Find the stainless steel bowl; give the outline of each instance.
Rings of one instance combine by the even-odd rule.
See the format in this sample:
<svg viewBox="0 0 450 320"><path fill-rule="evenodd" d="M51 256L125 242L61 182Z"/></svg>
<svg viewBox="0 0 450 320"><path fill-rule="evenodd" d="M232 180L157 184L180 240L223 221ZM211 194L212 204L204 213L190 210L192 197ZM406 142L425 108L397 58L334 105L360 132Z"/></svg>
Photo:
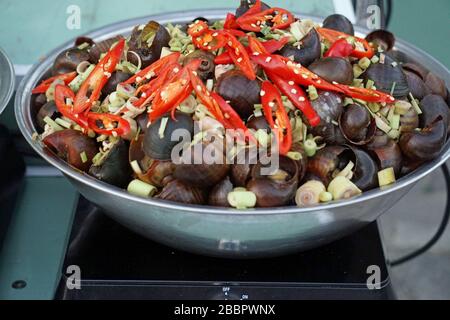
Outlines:
<svg viewBox="0 0 450 320"><path fill-rule="evenodd" d="M21 83L16 95L15 108L17 120L22 133L34 149L51 164L61 170L87 199L105 209L112 218L139 234L172 247L200 254L232 258L270 257L313 248L329 243L349 234L375 220L396 203L413 187L415 183L442 165L450 157L450 147L448 143L441 155L432 162L422 167L413 174L401 179L394 185L388 188L370 191L350 200L309 208L290 207L270 209L258 209L245 212L204 206L189 206L132 196L125 191L103 183L85 174L80 174L54 155L44 151L41 145L31 139L35 129L30 111L31 91L50 66L58 53L73 44L69 42L49 54L45 60L35 65ZM203 16L211 20L224 18L227 10L203 10L203 11L174 13L145 17L114 24L87 34L98 41L119 34L128 34L135 25L144 23L151 19L164 23L185 23L199 16ZM398 41L396 49L405 53L408 57L421 63L431 71L438 74L450 85L450 73L445 67L428 54L417 48L402 41Z"/></svg>
<svg viewBox="0 0 450 320"><path fill-rule="evenodd" d="M14 90L15 80L14 70L13 66L11 62L4 51L0 47L0 115L8 104L9 100L10 100Z"/></svg>

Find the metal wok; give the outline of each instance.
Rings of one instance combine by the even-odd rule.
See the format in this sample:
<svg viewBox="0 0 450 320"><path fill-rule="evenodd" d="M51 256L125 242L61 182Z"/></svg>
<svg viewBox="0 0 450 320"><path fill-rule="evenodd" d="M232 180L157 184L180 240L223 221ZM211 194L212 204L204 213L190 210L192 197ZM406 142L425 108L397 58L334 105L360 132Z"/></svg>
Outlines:
<svg viewBox="0 0 450 320"><path fill-rule="evenodd" d="M103 183L87 175L77 172L59 158L44 150L41 144L31 139L35 130L30 106L32 89L50 67L57 54L64 49L70 47L73 42L69 42L53 51L42 61L35 65L21 83L16 94L15 109L18 124L24 136L38 154L64 173L82 195L95 204L105 209L109 216L125 226L143 236L172 247L204 255L231 258L248 258L277 256L321 246L341 238L374 221L396 203L421 179L442 165L450 157L450 144L446 145L442 153L438 158L386 189L370 191L350 200L309 208L290 207L270 209L257 209L249 211L240 211L202 206L189 206L157 200L135 197L125 191ZM97 40L102 40L118 34L129 34L134 26L146 22L151 19L164 23L186 23L201 15L212 20L224 18L228 10L203 10L197 11L165 14L145 17L118 23L99 29L87 35ZM421 50L402 41L398 41L396 48L409 58L422 64L450 84L450 73L443 65Z"/></svg>

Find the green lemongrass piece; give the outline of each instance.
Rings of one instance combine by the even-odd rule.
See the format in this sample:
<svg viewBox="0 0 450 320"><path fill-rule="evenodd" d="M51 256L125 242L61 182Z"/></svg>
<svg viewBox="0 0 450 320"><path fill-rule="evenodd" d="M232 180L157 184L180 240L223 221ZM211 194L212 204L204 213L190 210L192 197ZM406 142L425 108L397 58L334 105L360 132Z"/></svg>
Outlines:
<svg viewBox="0 0 450 320"><path fill-rule="evenodd" d="M394 106L395 106L395 113L399 115L404 115L408 113L412 106L409 102L400 100L401 101L397 101Z"/></svg>
<svg viewBox="0 0 450 320"><path fill-rule="evenodd" d="M315 140L313 139L307 139L304 143L304 148L307 156L309 157L313 157L316 155L318 148L318 146Z"/></svg>
<svg viewBox="0 0 450 320"><path fill-rule="evenodd" d="M395 82L393 82L390 92L391 97L394 93L397 83Z"/></svg>
<svg viewBox="0 0 450 320"><path fill-rule="evenodd" d="M142 170L137 160L133 160L135 161L130 162L130 165L134 172L139 175L143 174Z"/></svg>
<svg viewBox="0 0 450 320"><path fill-rule="evenodd" d="M370 67L371 61L371 60L366 57L362 58L358 63L359 67L364 70L366 70Z"/></svg>
<svg viewBox="0 0 450 320"><path fill-rule="evenodd" d="M252 192L248 191L233 191L228 194L227 198L229 205L239 210L244 210L250 208L254 208L256 205L257 199L256 195Z"/></svg>
<svg viewBox="0 0 450 320"><path fill-rule="evenodd" d="M370 111L372 111L372 113L376 113L380 111L381 107L380 104L376 103L368 103L368 108L369 106Z"/></svg>
<svg viewBox="0 0 450 320"><path fill-rule="evenodd" d="M160 58L163 58L171 54L172 54L172 52L169 47L163 47L161 51L161 55Z"/></svg>
<svg viewBox="0 0 450 320"><path fill-rule="evenodd" d="M393 114L392 119L391 117L390 124L391 128L395 130L399 130L400 126L400 120L401 116L397 114Z"/></svg>
<svg viewBox="0 0 450 320"><path fill-rule="evenodd" d="M88 158L86 152L83 151L80 155L80 157L83 163L87 163L88 162Z"/></svg>
<svg viewBox="0 0 450 320"><path fill-rule="evenodd" d="M212 91L214 86L214 82L213 79L208 79L206 83L206 86L209 91Z"/></svg>
<svg viewBox="0 0 450 320"><path fill-rule="evenodd" d="M351 160L346 167L335 176L340 176L347 177L351 174L353 169L354 169L355 165Z"/></svg>
<svg viewBox="0 0 450 320"><path fill-rule="evenodd" d="M298 161L303 159L303 157L301 153L299 152L288 152L287 155L287 157L295 161Z"/></svg>
<svg viewBox="0 0 450 320"><path fill-rule="evenodd" d="M247 190L246 188L242 187L237 187L233 189L233 191L238 192L246 192Z"/></svg>
<svg viewBox="0 0 450 320"><path fill-rule="evenodd" d="M411 103L414 108L419 116L420 115L423 113L419 105L414 97L410 91L409 95L411 99Z"/></svg>
<svg viewBox="0 0 450 320"><path fill-rule="evenodd" d="M386 133L389 133L392 129L381 117L377 116L375 116L375 119L377 127L382 131Z"/></svg>
<svg viewBox="0 0 450 320"><path fill-rule="evenodd" d="M145 197L151 197L156 193L157 189L155 186L151 185L140 180L135 179L128 186L127 191L131 194L138 196Z"/></svg>
<svg viewBox="0 0 450 320"><path fill-rule="evenodd" d="M77 47L79 50L83 50L89 47L90 45L89 43L85 42L84 42Z"/></svg>
<svg viewBox="0 0 450 320"><path fill-rule="evenodd" d="M344 100L344 106L346 106L354 104L354 100L352 98L346 97Z"/></svg>
<svg viewBox="0 0 450 320"><path fill-rule="evenodd" d="M391 123L392 119L395 114L395 108L389 108L389 111L387 117L388 122Z"/></svg>
<svg viewBox="0 0 450 320"><path fill-rule="evenodd" d="M373 80L369 79L366 84L366 89L372 89L375 83Z"/></svg>
<svg viewBox="0 0 450 320"><path fill-rule="evenodd" d="M361 105L367 106L368 103L366 103L368 102L360 99L358 99L354 98L353 100Z"/></svg>
<svg viewBox="0 0 450 320"><path fill-rule="evenodd" d="M56 118L55 121L57 124L67 129L70 129L71 127L71 123L60 118Z"/></svg>
<svg viewBox="0 0 450 320"><path fill-rule="evenodd" d="M317 99L318 99L319 96L317 90L314 86L310 85L309 87L308 85L308 91L307 89L309 96L310 100L313 101Z"/></svg>
<svg viewBox="0 0 450 320"><path fill-rule="evenodd" d="M379 57L376 55L374 55L371 60L372 63L375 64L379 62Z"/></svg>
<svg viewBox="0 0 450 320"><path fill-rule="evenodd" d="M396 182L395 172L393 168L388 168L379 172L378 173L379 186L382 187L390 185Z"/></svg>
<svg viewBox="0 0 450 320"><path fill-rule="evenodd" d="M319 195L319 198L320 202L325 203L331 202L333 199L333 195L330 193L325 191L323 192Z"/></svg>
<svg viewBox="0 0 450 320"><path fill-rule="evenodd" d="M393 140L397 140L400 136L400 130L396 129L391 130L388 134L387 132L387 136Z"/></svg>
<svg viewBox="0 0 450 320"><path fill-rule="evenodd" d="M361 79L353 79L352 86L360 88L363 88L364 87L364 83L362 82L365 82Z"/></svg>
<svg viewBox="0 0 450 320"><path fill-rule="evenodd" d="M131 85L124 85L121 84L117 85L117 95L122 98L127 99L127 100L134 96L136 89Z"/></svg>
<svg viewBox="0 0 450 320"><path fill-rule="evenodd" d="M158 132L158 136L159 134L160 139L164 139L164 134L167 126L168 120L167 116L166 118L165 116L164 118L162 118L160 126Z"/></svg>
<svg viewBox="0 0 450 320"><path fill-rule="evenodd" d="M65 129L62 127L52 119L48 116L44 118L43 121L48 125L55 131L61 131Z"/></svg>
<svg viewBox="0 0 450 320"><path fill-rule="evenodd" d="M359 65L355 64L354 66L353 64L353 72L354 78L359 78L364 72L364 71Z"/></svg>
<svg viewBox="0 0 450 320"><path fill-rule="evenodd" d="M333 200L338 200L347 199L357 195L361 194L362 192L358 187L347 178L345 177L339 176L332 180L328 187L328 192L330 192L333 196Z"/></svg>

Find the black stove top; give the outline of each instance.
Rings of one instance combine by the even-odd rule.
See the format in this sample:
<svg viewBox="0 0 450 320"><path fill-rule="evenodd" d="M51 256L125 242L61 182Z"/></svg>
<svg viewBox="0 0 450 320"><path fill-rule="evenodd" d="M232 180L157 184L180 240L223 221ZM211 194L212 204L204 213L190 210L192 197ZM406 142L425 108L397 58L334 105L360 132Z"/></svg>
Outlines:
<svg viewBox="0 0 450 320"><path fill-rule="evenodd" d="M372 224L351 236L327 246L306 252L278 258L251 260L228 260L199 256L175 250L155 243L133 233L107 217L97 208L81 197L76 212L70 241L62 271L62 278L56 299L128 299L136 298L147 299L276 299L341 298L384 299L392 297L389 282L389 276L377 224ZM69 266L78 266L81 272L81 290L69 290L66 285L67 281L74 281L66 272ZM368 270L369 266L379 266L380 291L367 289Z"/></svg>

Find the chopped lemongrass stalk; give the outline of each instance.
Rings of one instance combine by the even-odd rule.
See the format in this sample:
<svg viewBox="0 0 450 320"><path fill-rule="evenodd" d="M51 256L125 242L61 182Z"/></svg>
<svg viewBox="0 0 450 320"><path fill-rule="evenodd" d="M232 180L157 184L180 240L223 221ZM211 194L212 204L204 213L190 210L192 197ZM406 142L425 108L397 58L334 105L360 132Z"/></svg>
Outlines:
<svg viewBox="0 0 450 320"><path fill-rule="evenodd" d="M85 42L84 42L77 47L79 50L83 50L89 47L90 46L89 43Z"/></svg>
<svg viewBox="0 0 450 320"><path fill-rule="evenodd" d="M373 80L369 79L368 81L367 79L366 88L367 89L372 89L374 85L375 84Z"/></svg>
<svg viewBox="0 0 450 320"><path fill-rule="evenodd" d="M319 98L317 90L314 86L310 85L309 87L308 85L308 92L310 100L313 101Z"/></svg>
<svg viewBox="0 0 450 320"><path fill-rule="evenodd" d="M382 187L390 185L396 182L396 180L395 173L393 168L388 168L378 172L378 174L379 186Z"/></svg>
<svg viewBox="0 0 450 320"><path fill-rule="evenodd" d="M313 180L305 183L297 190L295 199L297 206L302 207L314 205L320 203L320 195L324 192L326 192L326 187L322 182Z"/></svg>
<svg viewBox="0 0 450 320"><path fill-rule="evenodd" d="M257 200L255 193L246 190L244 191L239 190L239 191L234 190L228 194L227 199L230 206L239 210L244 210L249 208L253 208L256 206Z"/></svg>
<svg viewBox="0 0 450 320"><path fill-rule="evenodd" d="M118 96L125 99L129 99L135 95L135 91L136 91L132 85L124 85L121 84L117 85L117 91L116 91Z"/></svg>
<svg viewBox="0 0 450 320"><path fill-rule="evenodd" d="M359 78L364 72L364 71L360 66L355 64L354 66L353 64L353 72L354 78Z"/></svg>
<svg viewBox="0 0 450 320"><path fill-rule="evenodd" d="M364 70L366 70L370 67L371 61L371 60L366 57L362 58L358 63L359 67Z"/></svg>
<svg viewBox="0 0 450 320"><path fill-rule="evenodd" d="M352 98L346 97L344 100L344 106L346 106L354 104L354 100Z"/></svg>
<svg viewBox="0 0 450 320"><path fill-rule="evenodd" d="M364 86L363 80L361 79L354 79L352 83L352 86L360 88L363 88Z"/></svg>
<svg viewBox="0 0 450 320"><path fill-rule="evenodd" d="M332 181L331 182L328 187L328 192L330 192L333 196L333 200L338 200L347 199L360 194L362 193L362 191L346 177L338 176Z"/></svg>
<svg viewBox="0 0 450 320"><path fill-rule="evenodd" d="M396 129L391 130L388 134L387 132L388 137L392 139L393 140L397 140L400 136L400 130Z"/></svg>
<svg viewBox="0 0 450 320"><path fill-rule="evenodd" d="M233 189L233 191L238 192L243 192L247 191L247 189L243 187L237 187Z"/></svg>
<svg viewBox="0 0 450 320"><path fill-rule="evenodd" d="M44 118L43 121L48 125L55 131L61 131L65 129L62 127L52 119L48 116Z"/></svg>
<svg viewBox="0 0 450 320"><path fill-rule="evenodd" d="M386 133L388 133L390 132L392 128L380 117L379 116L375 116L376 126L382 131Z"/></svg>
<svg viewBox="0 0 450 320"><path fill-rule="evenodd" d="M359 99L354 98L353 100L358 103L362 105L368 106L367 105L367 101L366 101Z"/></svg>
<svg viewBox="0 0 450 320"><path fill-rule="evenodd" d="M384 54L380 54L379 63L384 64L385 62L385 60L386 56Z"/></svg>
<svg viewBox="0 0 450 320"><path fill-rule="evenodd" d="M255 109L254 113L255 117L262 117L263 115L263 113L261 109Z"/></svg>
<svg viewBox="0 0 450 320"><path fill-rule="evenodd" d="M127 191L131 194L138 196L145 197L151 197L156 193L157 189L157 188L152 185L136 179L131 182L128 186Z"/></svg>
<svg viewBox="0 0 450 320"><path fill-rule="evenodd" d="M394 114L391 119L390 121L390 125L392 129L397 130L399 130L400 126L400 120L401 116L397 114Z"/></svg>
<svg viewBox="0 0 450 320"><path fill-rule="evenodd" d="M164 134L167 126L168 120L168 119L169 118L165 117L161 119L161 122L160 127L158 131L158 136L159 134L160 139L164 139Z"/></svg>
<svg viewBox="0 0 450 320"><path fill-rule="evenodd" d="M377 55L374 55L371 60L372 63L374 64L378 63L380 59L379 58Z"/></svg>
<svg viewBox="0 0 450 320"><path fill-rule="evenodd" d="M302 160L303 158L302 154L299 152L288 152L287 157L288 157L293 160L296 161Z"/></svg>
<svg viewBox="0 0 450 320"><path fill-rule="evenodd" d="M395 110L396 114L403 115L407 114L413 105L406 101L404 101L400 100L395 103Z"/></svg>
<svg viewBox="0 0 450 320"><path fill-rule="evenodd" d="M414 97L410 91L409 95L411 99L411 103L414 108L419 116L420 115L423 113L419 105Z"/></svg>
<svg viewBox="0 0 450 320"><path fill-rule="evenodd" d="M376 103L368 103L368 106L371 112L375 113L379 112L381 108L380 104Z"/></svg>
<svg viewBox="0 0 450 320"><path fill-rule="evenodd" d="M212 91L214 86L214 82L213 79L208 79L206 83L206 88L207 86L208 91Z"/></svg>
<svg viewBox="0 0 450 320"><path fill-rule="evenodd" d="M304 143L304 148L307 156L310 157L314 157L317 152L318 148L318 146L314 139L307 139Z"/></svg>
<svg viewBox="0 0 450 320"><path fill-rule="evenodd" d="M341 171L335 176L338 176L347 177L351 174L353 169L354 169L355 165L351 160L348 165Z"/></svg>
<svg viewBox="0 0 450 320"><path fill-rule="evenodd" d="M133 160L135 161L130 162L130 165L135 173L139 175L143 174L142 170L137 160Z"/></svg>
<svg viewBox="0 0 450 320"><path fill-rule="evenodd" d="M387 117L388 122L391 123L393 117L395 113L395 108L389 108L389 111Z"/></svg>
<svg viewBox="0 0 450 320"><path fill-rule="evenodd" d="M172 54L172 52L169 47L163 47L161 51L161 55L160 58L163 58L171 54Z"/></svg>
<svg viewBox="0 0 450 320"><path fill-rule="evenodd" d="M325 203L331 202L333 199L333 195L330 193L325 191L321 193L319 197L320 202Z"/></svg>
<svg viewBox="0 0 450 320"><path fill-rule="evenodd" d="M71 127L71 123L60 118L56 118L55 121L58 124L63 127L67 129L70 129Z"/></svg>
<svg viewBox="0 0 450 320"><path fill-rule="evenodd" d="M397 83L395 82L393 82L390 92L390 95L393 96L393 94L394 94Z"/></svg>
<svg viewBox="0 0 450 320"><path fill-rule="evenodd" d="M83 151L80 155L80 157L82 161L82 163L84 163L88 162L88 158L86 154L87 153Z"/></svg>

